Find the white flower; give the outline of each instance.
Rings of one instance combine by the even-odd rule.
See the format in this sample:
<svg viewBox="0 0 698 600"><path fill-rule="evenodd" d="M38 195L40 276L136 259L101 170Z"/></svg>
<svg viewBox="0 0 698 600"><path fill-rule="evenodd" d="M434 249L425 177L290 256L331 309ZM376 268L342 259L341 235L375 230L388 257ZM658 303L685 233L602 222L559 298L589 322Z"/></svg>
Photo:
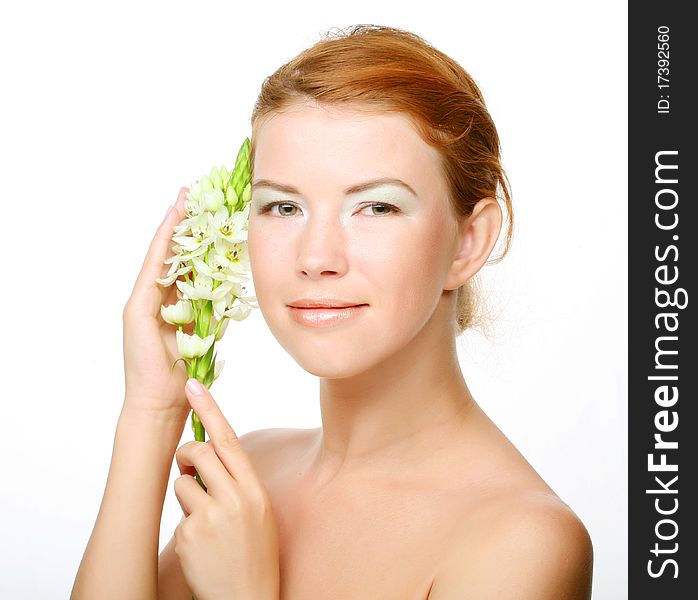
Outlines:
<svg viewBox="0 0 698 600"><path fill-rule="evenodd" d="M258 308L256 300L256 296L249 295L245 296L238 296L233 293L213 303L214 311L221 318L226 317L240 322L249 316L252 308ZM238 288L237 292L241 292Z"/></svg>
<svg viewBox="0 0 698 600"><path fill-rule="evenodd" d="M215 302L221 298L225 297L230 291L235 284L231 281L227 280L222 282L216 287L212 291L212 296L211 300Z"/></svg>
<svg viewBox="0 0 698 600"><path fill-rule="evenodd" d="M226 206L221 206L215 213L212 220L211 231L215 234L216 239L221 238L229 242L233 243L247 240L247 234L245 218L241 211L234 212L229 215L228 210Z"/></svg>
<svg viewBox="0 0 698 600"><path fill-rule="evenodd" d="M165 278L157 278L156 282L166 287L170 286L179 276L187 273L192 270L192 265L188 265L182 260L181 256L176 255L168 259L164 263L172 263L168 272Z"/></svg>
<svg viewBox="0 0 698 600"><path fill-rule="evenodd" d="M190 219L186 226L178 230L177 234L172 237L172 240L184 248L185 251L192 252L197 249L202 245L206 246L214 240L212 224L213 216L208 211L204 211L199 215Z"/></svg>
<svg viewBox="0 0 698 600"><path fill-rule="evenodd" d="M198 299L212 299L212 288L213 280L209 277L207 275L198 273L192 284L185 281L178 280L176 284L179 290L189 298L193 300Z"/></svg>
<svg viewBox="0 0 698 600"><path fill-rule="evenodd" d="M185 299L181 299L175 305L161 306L161 314L164 320L167 322L178 326L187 324L193 321L195 317L194 311L190 301Z"/></svg>
<svg viewBox="0 0 698 600"><path fill-rule="evenodd" d="M225 361L217 361L212 349L215 343L222 338L231 319L241 321L249 315L252 307L257 307L256 297L246 295L245 284L251 271L247 245L251 187L249 158L250 142L247 138L238 152L233 172L229 172L224 165L212 168L210 174L194 182L185 193L184 211L186 217L174 226L172 254L164 263L171 265L166 276L156 281L166 287L176 282L179 300L175 305L161 306L160 311L164 321L180 327L194 321L196 330L212 332L204 338L176 331L178 350L187 364L188 371L193 369L209 383L219 376ZM209 354L214 354L206 363L193 365L189 360ZM203 329L201 319L206 319L208 325Z"/></svg>
<svg viewBox="0 0 698 600"><path fill-rule="evenodd" d="M215 336L212 334L203 339L196 334L190 335L178 330L176 332L176 337L178 349L182 357L186 359L190 359L205 355L215 341Z"/></svg>
<svg viewBox="0 0 698 600"><path fill-rule="evenodd" d="M223 191L221 189L215 188L212 190L202 192L202 198L203 204L207 211L214 213L220 209L224 208L225 198Z"/></svg>
<svg viewBox="0 0 698 600"><path fill-rule="evenodd" d="M232 287L233 283L228 281L223 282L215 288L213 288L213 279L209 276L203 273L197 273L196 277L192 285L184 281L176 281L177 288L190 299L205 299L214 301L223 297L229 292Z"/></svg>
<svg viewBox="0 0 698 600"><path fill-rule="evenodd" d="M245 319L250 314L251 310L251 306L245 303L241 303L234 305L223 313L223 315L229 318L237 321L241 321Z"/></svg>
<svg viewBox="0 0 698 600"><path fill-rule="evenodd" d="M215 313L219 318L222 317L223 313L231 307L236 297L243 294L245 287L238 283L233 283L227 293L213 302L213 309Z"/></svg>
<svg viewBox="0 0 698 600"><path fill-rule="evenodd" d="M232 243L218 236L213 243L217 254L223 255L228 261L230 270L241 275L245 275L250 272L250 266L248 248L247 242L242 242ZM245 281L249 278L245 277ZM239 278L237 281L240 282Z"/></svg>
<svg viewBox="0 0 698 600"><path fill-rule="evenodd" d="M185 250L182 246L175 246L175 255L165 260L164 263L176 262L174 261L182 262L191 261L192 257L197 257L205 253L208 249L208 244L203 244L197 247L195 246L193 250L189 252ZM189 265L189 270L191 269L192 265Z"/></svg>
<svg viewBox="0 0 698 600"><path fill-rule="evenodd" d="M186 198L184 205L184 209L187 219L197 217L204 212L204 207L201 198L201 192L199 182L193 184L189 192L184 193Z"/></svg>
<svg viewBox="0 0 698 600"><path fill-rule="evenodd" d="M248 280L247 276L237 271L230 262L224 255L212 252L209 256L207 261L203 261L200 257L193 257L192 261L197 272L205 275L211 278L222 282L241 283Z"/></svg>
<svg viewBox="0 0 698 600"><path fill-rule="evenodd" d="M187 198L190 198L198 202L200 200L201 186L200 182L198 180L191 185L189 191L185 194Z"/></svg>

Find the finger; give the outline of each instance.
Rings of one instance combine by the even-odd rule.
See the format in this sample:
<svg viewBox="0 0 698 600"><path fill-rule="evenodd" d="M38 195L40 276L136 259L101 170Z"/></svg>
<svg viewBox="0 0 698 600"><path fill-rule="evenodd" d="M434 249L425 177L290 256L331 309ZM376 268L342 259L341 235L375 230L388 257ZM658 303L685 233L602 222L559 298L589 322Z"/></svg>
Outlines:
<svg viewBox="0 0 698 600"><path fill-rule="evenodd" d="M226 419L206 387L195 379L190 378L185 386L186 394L191 406L198 416L209 436L214 449L220 460L231 475L240 482L249 481L256 481L256 475L248 456L243 449L235 432Z"/></svg>
<svg viewBox="0 0 698 600"><path fill-rule="evenodd" d="M148 287L157 277L163 277L169 269L170 265L163 262L172 254L168 250L175 225L184 217L184 203L188 189L183 187L180 191L171 211L165 215L157 230L151 242L136 282L137 286L145 283Z"/></svg>
<svg viewBox="0 0 698 600"><path fill-rule="evenodd" d="M192 445L203 444L205 442L191 441L184 444L177 449L175 453L175 459L180 475L190 475L193 477L198 473L193 463L193 459L187 458L188 453L185 446Z"/></svg>
<svg viewBox="0 0 698 600"><path fill-rule="evenodd" d="M174 253L168 251L174 230L174 226L180 222L184 215L184 204L187 188L181 188L173 209L165 216L152 239L142 265L131 295L131 301L140 307L149 311L153 308L153 296L157 299L155 306L159 312L159 307L166 297L170 290L158 284L155 279L164 277L168 272L170 265L163 262Z"/></svg>
<svg viewBox="0 0 698 600"><path fill-rule="evenodd" d="M229 495L231 488L236 482L221 461L210 442L191 441L182 445L175 454L176 460L180 473L193 477L197 472L206 486L208 491L211 496Z"/></svg>
<svg viewBox="0 0 698 600"><path fill-rule="evenodd" d="M175 494L185 516L189 516L193 512L203 506L209 497L207 493L203 490L197 481L190 475L186 474L180 476L175 480L173 485Z"/></svg>

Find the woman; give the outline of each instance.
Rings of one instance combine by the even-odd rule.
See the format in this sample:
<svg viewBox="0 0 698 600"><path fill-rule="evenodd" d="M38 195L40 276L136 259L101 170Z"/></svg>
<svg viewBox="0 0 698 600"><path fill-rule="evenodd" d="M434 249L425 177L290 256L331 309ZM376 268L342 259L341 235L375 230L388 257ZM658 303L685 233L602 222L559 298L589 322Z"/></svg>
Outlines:
<svg viewBox="0 0 698 600"><path fill-rule="evenodd" d="M204 598L371 599L581 600L591 597L592 546L584 525L533 469L474 401L460 370L455 345L456 337L474 324L478 306L473 279L492 254L502 230L507 252L512 236L511 201L500 159L498 135L476 84L458 64L415 35L389 27L358 26L319 41L265 80L252 117L253 186L248 237L250 263L259 307L274 336L304 369L320 378L321 428L309 430L269 429L236 436L206 389L185 392L183 368L174 377L168 369L176 352L173 330L159 319L159 307L168 297L153 281L162 274L172 227L184 217L184 191L157 231L124 312L126 397L117 428L112 463L102 506L73 589L73 600L91 597ZM191 407L201 416L211 440L184 444L175 455L182 475L174 485L185 516L157 561L159 524L171 461ZM208 494L194 481L195 468L208 484Z"/></svg>

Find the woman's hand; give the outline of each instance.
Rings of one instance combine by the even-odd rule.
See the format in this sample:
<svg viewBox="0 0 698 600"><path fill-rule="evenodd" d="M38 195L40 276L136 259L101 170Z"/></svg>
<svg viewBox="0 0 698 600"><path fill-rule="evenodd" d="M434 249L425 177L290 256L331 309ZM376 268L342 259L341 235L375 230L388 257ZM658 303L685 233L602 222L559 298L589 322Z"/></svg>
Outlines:
<svg viewBox="0 0 698 600"><path fill-rule="evenodd" d="M182 361L172 366L179 356L176 340L176 327L164 321L160 313L161 305L175 304L177 300L176 284L164 288L156 282L156 278L164 278L170 265L163 262L172 254L169 248L174 226L184 218L185 193L189 188L182 188L173 209L165 217L155 233L132 291L123 311L123 340L125 383L125 396L124 407L151 410L164 414L169 413L186 417L190 408L183 390L187 375L186 368ZM186 333L193 334L193 323L183 328Z"/></svg>
<svg viewBox="0 0 698 600"><path fill-rule="evenodd" d="M268 493L234 432L207 389L200 384L199 396L187 385L186 393L192 407L199 417L210 437L208 442L188 441L178 449L175 455L181 476L174 481L174 490L185 516L174 531L175 552L179 558L182 571L196 600L218 600L234 598L246 598L252 600L279 600L279 563L277 529ZM198 472L207 488L205 492L193 476Z"/></svg>

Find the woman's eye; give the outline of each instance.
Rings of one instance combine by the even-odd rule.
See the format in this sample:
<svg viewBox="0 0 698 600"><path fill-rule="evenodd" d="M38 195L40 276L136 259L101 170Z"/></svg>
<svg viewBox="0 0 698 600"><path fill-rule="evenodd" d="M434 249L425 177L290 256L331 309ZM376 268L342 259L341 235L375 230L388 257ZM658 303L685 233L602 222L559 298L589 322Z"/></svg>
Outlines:
<svg viewBox="0 0 698 600"><path fill-rule="evenodd" d="M293 209L297 209L298 207L292 204L283 202L272 202L263 206L259 209L258 214L264 214L271 211L272 208L276 207L280 207L278 214L281 216L293 216L294 213L282 209L290 208Z"/></svg>
<svg viewBox="0 0 698 600"><path fill-rule="evenodd" d="M391 213L395 213L400 212L398 208L390 204L384 203L373 203L363 207L368 208L375 209L376 207L380 209L378 213L375 212L371 213L375 216L381 216L386 215Z"/></svg>
<svg viewBox="0 0 698 600"><path fill-rule="evenodd" d="M278 211L273 214L284 217L296 216L295 210L299 208L295 205L290 203L276 201L278 202L271 202L263 206L259 209L258 214L265 214L269 212L274 208L278 207ZM400 212L396 206L385 203L372 203L367 205L366 205L361 209L362 211L368 208L372 209L371 216L381 216ZM378 208L378 212L374 210Z"/></svg>

